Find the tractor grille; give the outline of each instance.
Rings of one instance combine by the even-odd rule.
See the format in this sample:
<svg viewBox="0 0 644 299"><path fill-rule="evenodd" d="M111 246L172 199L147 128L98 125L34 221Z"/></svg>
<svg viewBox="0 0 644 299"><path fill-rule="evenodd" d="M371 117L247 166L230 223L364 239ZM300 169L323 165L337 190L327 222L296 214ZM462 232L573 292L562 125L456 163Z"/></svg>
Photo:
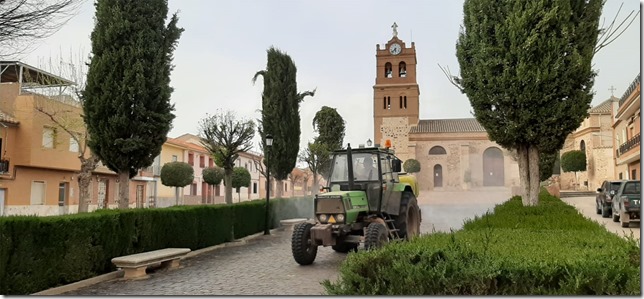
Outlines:
<svg viewBox="0 0 644 299"><path fill-rule="evenodd" d="M316 212L317 213L329 214L333 214L344 213L344 209L343 204L341 198L330 198L318 197L317 201Z"/></svg>

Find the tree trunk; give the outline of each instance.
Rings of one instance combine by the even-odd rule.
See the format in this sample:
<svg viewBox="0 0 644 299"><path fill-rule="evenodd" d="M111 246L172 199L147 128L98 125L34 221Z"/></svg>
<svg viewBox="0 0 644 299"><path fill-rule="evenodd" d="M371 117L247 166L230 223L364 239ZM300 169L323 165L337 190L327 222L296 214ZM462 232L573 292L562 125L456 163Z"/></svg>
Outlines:
<svg viewBox="0 0 644 299"><path fill-rule="evenodd" d="M179 187L175 187L175 205L178 206L179 204Z"/></svg>
<svg viewBox="0 0 644 299"><path fill-rule="evenodd" d="M78 176L79 188L79 198L78 213L83 213L88 212L88 206L91 201L90 188L91 181L92 177L92 173L96 168L98 160L94 155L88 159L86 159L82 156L80 156L81 168L80 172Z"/></svg>
<svg viewBox="0 0 644 299"><path fill-rule="evenodd" d="M539 174L539 149L534 145L529 146L529 165L530 185L529 206L536 206L539 202L540 181Z"/></svg>
<svg viewBox="0 0 644 299"><path fill-rule="evenodd" d="M318 178L317 174L314 173L313 176L313 186L312 195L317 195L319 193Z"/></svg>
<svg viewBox="0 0 644 299"><path fill-rule="evenodd" d="M129 207L129 180L130 182L129 174L129 170L127 170L119 172L119 200L118 205L119 209L128 209Z"/></svg>
<svg viewBox="0 0 644 299"><path fill-rule="evenodd" d="M283 192L283 188L284 188L282 180L277 180L276 183L276 190L275 197L278 198L282 198Z"/></svg>
<svg viewBox="0 0 644 299"><path fill-rule="evenodd" d="M224 181L225 189L225 200L226 204L231 204L233 203L232 196L232 176L233 172L232 168L230 169L225 169Z"/></svg>
<svg viewBox="0 0 644 299"><path fill-rule="evenodd" d="M519 168L520 181L521 187L521 192L520 197L521 195L523 205L526 206L529 204L529 184L530 180L529 179L528 156L528 152L527 148L523 145L519 145L517 149L517 155L518 159L517 160Z"/></svg>

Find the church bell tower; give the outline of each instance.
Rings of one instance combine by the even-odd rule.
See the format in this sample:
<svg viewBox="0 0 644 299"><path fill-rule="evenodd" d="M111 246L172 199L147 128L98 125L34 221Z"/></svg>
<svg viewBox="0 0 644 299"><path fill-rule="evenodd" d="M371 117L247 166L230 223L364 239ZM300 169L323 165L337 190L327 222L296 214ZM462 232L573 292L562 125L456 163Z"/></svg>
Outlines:
<svg viewBox="0 0 644 299"><path fill-rule="evenodd" d="M376 47L376 78L374 88L374 102L373 106L374 124L374 143L384 146L386 140L390 139L397 156L403 160L415 157L408 147L410 127L417 124L419 119L419 87L416 77L416 68L417 62L415 44L411 42L411 47L407 47L405 43L398 38L397 24L393 23L393 36L385 45L383 50L379 44Z"/></svg>

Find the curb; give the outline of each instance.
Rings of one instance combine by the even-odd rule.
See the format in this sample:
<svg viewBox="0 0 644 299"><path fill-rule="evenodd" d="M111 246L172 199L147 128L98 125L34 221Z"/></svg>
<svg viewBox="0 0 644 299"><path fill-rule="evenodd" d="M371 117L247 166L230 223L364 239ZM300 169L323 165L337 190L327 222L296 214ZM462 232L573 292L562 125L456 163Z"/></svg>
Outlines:
<svg viewBox="0 0 644 299"><path fill-rule="evenodd" d="M112 272L111 272L72 283L57 287L52 288L31 294L36 296L59 295L68 292L73 291L93 285L103 282L123 277L125 271L121 270L117 270ZM212 246L189 252L189 253L181 259L186 259L193 258L201 254L227 247L235 247L245 245L251 240L263 236L263 232L258 233L228 242ZM270 233L273 234L281 230L279 228L270 229Z"/></svg>

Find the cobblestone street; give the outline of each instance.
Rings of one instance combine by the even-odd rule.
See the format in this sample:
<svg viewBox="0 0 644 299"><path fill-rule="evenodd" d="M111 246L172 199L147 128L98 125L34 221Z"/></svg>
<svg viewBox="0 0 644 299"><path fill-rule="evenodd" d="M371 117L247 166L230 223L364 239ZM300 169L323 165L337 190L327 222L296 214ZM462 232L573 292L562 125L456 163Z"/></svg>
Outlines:
<svg viewBox="0 0 644 299"><path fill-rule="evenodd" d="M315 263L309 266L299 266L291 256L289 231L281 231L269 236L261 236L251 240L247 244L234 247L226 247L182 261L182 268L174 270L151 273L148 279L133 281L112 280L62 295L321 295L325 293L320 283L325 279L336 280L338 267L347 255L334 252L331 248L320 247ZM422 192L419 200L423 222L421 226L421 233L431 233L433 228L439 231L447 231L461 228L464 219L482 214L489 208L508 199L510 193L498 190L489 192Z"/></svg>

